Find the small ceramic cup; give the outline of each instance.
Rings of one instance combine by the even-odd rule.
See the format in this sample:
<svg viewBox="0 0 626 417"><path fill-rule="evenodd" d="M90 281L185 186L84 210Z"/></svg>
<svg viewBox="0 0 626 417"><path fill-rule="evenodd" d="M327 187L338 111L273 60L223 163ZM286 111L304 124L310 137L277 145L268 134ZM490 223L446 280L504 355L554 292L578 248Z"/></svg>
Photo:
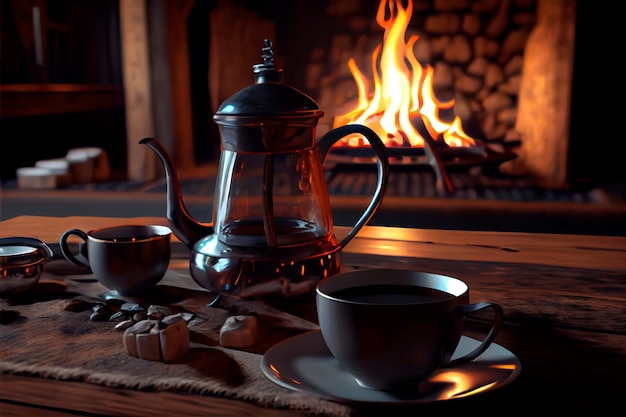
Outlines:
<svg viewBox="0 0 626 417"><path fill-rule="evenodd" d="M137 296L153 289L165 274L169 265L171 254L171 231L168 227L157 225L121 225L92 230L87 233L79 229L68 230L61 235L59 243L62 254L69 261L76 265L89 266L95 277L101 284L123 296ZM75 255L70 248L69 241L71 236L77 236L81 241Z"/></svg>
<svg viewBox="0 0 626 417"><path fill-rule="evenodd" d="M458 363L473 360L486 350L496 337L503 320L503 311L500 305L490 302L469 303L470 295L468 284L454 277L416 271L372 269L355 271L336 275L319 282L316 289L317 311L320 329L324 340L333 356L354 376L358 384L365 388L394 391L420 381L439 368L453 366ZM490 309L494 312L490 330L477 348L463 356L451 360L463 332L463 317L485 309Z"/></svg>

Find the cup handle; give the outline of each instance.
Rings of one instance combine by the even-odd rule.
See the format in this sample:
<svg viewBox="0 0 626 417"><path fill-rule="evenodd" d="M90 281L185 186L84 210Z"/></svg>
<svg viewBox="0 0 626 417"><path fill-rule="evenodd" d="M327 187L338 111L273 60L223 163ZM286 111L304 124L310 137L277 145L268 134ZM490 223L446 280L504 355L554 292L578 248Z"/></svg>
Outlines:
<svg viewBox="0 0 626 417"><path fill-rule="evenodd" d="M370 203L352 229L343 239L339 244L339 248L343 248L373 216L382 201L388 181L390 167L385 145L376 133L371 129L366 126L358 124L350 124L332 129L318 140L318 144L320 148L322 162L324 161L333 144L349 134L361 134L367 139L371 147L375 152L377 157L376 161L377 167L377 181L376 188Z"/></svg>
<svg viewBox="0 0 626 417"><path fill-rule="evenodd" d="M70 262L78 266L89 266L87 251L87 241L88 237L86 233L79 229L72 229L64 232L60 237L59 244L61 252L66 259ZM77 236L84 241L79 244L78 254L74 255L71 251L68 244L68 238L73 235Z"/></svg>
<svg viewBox="0 0 626 417"><path fill-rule="evenodd" d="M458 358L451 360L443 365L445 367L451 367L463 362L471 361L481 355L492 343L499 332L503 321L504 316L502 307L498 304L491 302L480 302L478 303L459 306L454 310L454 313L464 316L483 310L490 307L494 313L492 325L487 335L477 347L472 351Z"/></svg>

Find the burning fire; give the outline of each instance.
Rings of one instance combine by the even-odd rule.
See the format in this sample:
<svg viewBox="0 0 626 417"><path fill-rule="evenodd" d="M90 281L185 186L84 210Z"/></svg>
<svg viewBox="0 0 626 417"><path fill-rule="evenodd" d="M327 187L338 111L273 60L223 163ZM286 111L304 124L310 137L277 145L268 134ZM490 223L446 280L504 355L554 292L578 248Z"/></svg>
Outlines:
<svg viewBox="0 0 626 417"><path fill-rule="evenodd" d="M381 0L377 12L376 21L384 30L384 42L377 46L372 56L374 90L372 96L368 94L369 82L358 68L353 57L347 62L357 85L359 98L355 109L346 114L335 117L333 127L341 126L352 123L365 125L374 130L387 146L401 146L424 147L424 138L417 130L413 122L421 120L428 135L435 141L441 138L449 146L472 146L476 142L463 131L460 118L456 116L450 123L439 118L439 110L453 108L454 99L444 102L438 100L434 95L432 83L434 71L430 65L422 66L413 53L413 48L418 39L418 35L412 35L405 44L405 35L413 10L412 0L408 0L406 9L402 5L402 0ZM356 147L365 145L361 136L351 135L340 141L338 145Z"/></svg>

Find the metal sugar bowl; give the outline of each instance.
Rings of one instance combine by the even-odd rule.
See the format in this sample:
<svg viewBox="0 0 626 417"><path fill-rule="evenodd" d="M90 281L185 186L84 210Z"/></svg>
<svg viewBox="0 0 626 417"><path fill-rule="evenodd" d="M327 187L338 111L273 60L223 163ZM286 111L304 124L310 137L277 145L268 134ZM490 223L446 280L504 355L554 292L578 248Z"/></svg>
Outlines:
<svg viewBox="0 0 626 417"><path fill-rule="evenodd" d="M50 247L38 239L29 237L7 237L5 238L0 238L0 298L10 297L24 293L35 287L39 281L45 265L53 258L53 252Z"/></svg>
<svg viewBox="0 0 626 417"><path fill-rule="evenodd" d="M382 201L389 174L389 164L384 144L372 130L362 125L348 125L334 129L316 140L316 126L323 113L314 100L295 88L284 83L282 70L275 67L272 43L266 39L262 51L262 63L253 66L255 83L234 94L220 105L214 117L220 131L221 149L214 198L212 223L201 223L190 216L184 205L177 175L167 151L152 137L139 141L152 149L162 161L166 172L168 208L167 216L175 236L191 249L190 272L193 279L201 286L217 294L253 295L279 293L288 296L312 291L319 280L337 273L341 268L341 251L372 217ZM323 162L332 145L345 136L359 134L365 137L376 153L377 183L371 201L349 233L339 241L333 233L333 219L323 166Z"/></svg>

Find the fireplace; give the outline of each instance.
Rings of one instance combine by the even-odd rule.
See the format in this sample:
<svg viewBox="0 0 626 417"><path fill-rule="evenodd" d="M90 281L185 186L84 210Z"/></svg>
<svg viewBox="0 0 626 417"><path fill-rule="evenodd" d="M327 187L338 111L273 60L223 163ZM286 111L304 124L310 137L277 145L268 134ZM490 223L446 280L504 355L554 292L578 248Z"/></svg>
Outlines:
<svg viewBox="0 0 626 417"><path fill-rule="evenodd" d="M477 10L465 9L459 5L434 4L433 14L425 18L422 31L410 27L415 12L412 0L380 0L376 11L375 20L381 31L379 43L373 43L358 54L349 58L347 64L354 82L353 90L339 89L335 85L345 83L345 72L334 70L329 78L336 78L325 85L320 97L330 97L333 103L346 103L330 107L330 115L325 118L332 121L333 128L353 123L366 125L376 132L386 145L392 166L401 165L429 165L436 174L437 188L441 194L452 194L454 190L447 167L470 167L515 159L515 154L501 147L511 128L505 123L495 126L487 120L493 119L516 104L516 82L519 77L513 62L519 61L515 48L507 48L492 41L491 48L479 47L471 43L488 43L487 35L494 32L488 25L501 26L494 23L504 17L497 7L493 20L484 25L479 22ZM374 157L366 158L372 153L361 135L353 135L343 139L331 150L329 159L347 165L354 163L372 163ZM474 117L480 113L484 114L478 136L473 137L466 132L463 125L470 126ZM527 32L521 27L514 36L504 32L505 39L517 39L516 48L520 51ZM463 107L477 111L465 113L464 121L455 108L458 100ZM515 15L512 19L526 23L532 21L532 17ZM356 33L354 37L365 36L374 40L374 33ZM359 65L365 51L367 66ZM473 38L459 32L461 28L472 34ZM489 139L499 140L498 146L493 146ZM332 45L339 44L335 39L345 35L335 35ZM419 8L425 11L426 3L419 3ZM503 103L498 107L488 104L494 102ZM455 69L459 74L454 81L453 73ZM450 13L461 9L460 15ZM342 109L348 109L343 113L336 113ZM436 72L433 60L438 63Z"/></svg>
<svg viewBox="0 0 626 417"><path fill-rule="evenodd" d="M511 150L520 144L515 124L525 44L536 20L536 2L484 2L471 5L462 2L410 0L363 0L350 2L331 1L324 7L312 8L301 1L291 10L275 10L277 63L284 67L286 81L303 90L317 100L325 114L318 126L319 134L344 123L361 123L373 128L386 143L393 163L431 165L441 182L451 188L445 174L447 165L466 166L505 161L516 157ZM329 154L331 159L363 161L368 152L356 138L353 145L347 140ZM304 24L295 27L286 23L304 18L318 27L309 29ZM222 101L218 91L213 91L213 106ZM369 99L370 105L367 110L354 110ZM260 19L257 26L267 26L267 21ZM281 12L290 17L282 21ZM395 127L388 120L395 117ZM223 14L227 12L218 10L212 13Z"/></svg>
<svg viewBox="0 0 626 417"><path fill-rule="evenodd" d="M385 3L412 9L404 41L413 43L411 48L420 66L432 68L432 90L440 102L455 104L441 109L442 117L459 118L464 132L484 145L489 154L484 160L501 175L532 177L540 185L551 188L565 188L590 180L589 170L601 181L605 176L593 164L605 167L606 155L597 156L602 162L595 162L587 157L571 160L582 145L570 143L576 120L571 119L574 75L575 53L579 54L575 34L579 19L577 7L589 16L590 5L577 5L575 1L543 0L465 2L437 0L359 0L347 1L332 0L324 2L264 2L262 6L250 1L233 6L209 9L211 29L212 63L220 57L228 57L223 65L247 69L259 60L260 33L274 38L277 64L285 69L285 81L312 96L325 113L317 129L320 135L332 127L336 118L351 111L359 98L359 87L349 63L353 63L366 79L373 80L372 56L383 41L385 31L376 20L378 9ZM210 69L210 93L213 107L250 82L251 78L241 77L237 82L218 77L223 71ZM239 16L247 21L245 33L237 39L245 56L233 59L232 44L219 45L218 34L239 25L219 16ZM393 158L405 160L421 152L412 149L402 150L388 148ZM462 162L467 152L461 152L461 166L471 166ZM543 91L538 89L539 80L544 83Z"/></svg>

